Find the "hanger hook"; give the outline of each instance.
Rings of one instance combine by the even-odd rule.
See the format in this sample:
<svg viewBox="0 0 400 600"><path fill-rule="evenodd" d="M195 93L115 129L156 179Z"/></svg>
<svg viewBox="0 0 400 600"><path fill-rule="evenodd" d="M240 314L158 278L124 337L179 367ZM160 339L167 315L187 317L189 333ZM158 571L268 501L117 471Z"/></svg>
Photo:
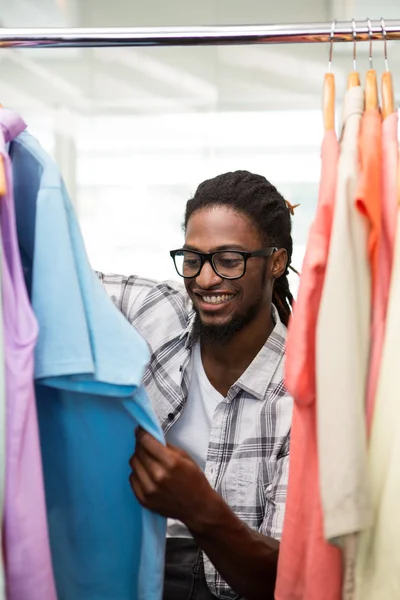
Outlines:
<svg viewBox="0 0 400 600"><path fill-rule="evenodd" d="M355 71L357 70L356 61L356 38L357 34L356 29L356 22L354 18L352 19L353 37L353 41L354 39L353 46L353 70Z"/></svg>
<svg viewBox="0 0 400 600"><path fill-rule="evenodd" d="M328 71L330 74L332 67L333 45L334 38L334 34L337 21L336 22L336 18L332 23L331 27L330 38L330 45L329 56Z"/></svg>
<svg viewBox="0 0 400 600"><path fill-rule="evenodd" d="M367 18L368 25L369 45L369 56L370 70L374 69L373 68L373 64L372 47L373 34L372 33L372 26L371 19L369 18Z"/></svg>
<svg viewBox="0 0 400 600"><path fill-rule="evenodd" d="M381 16L380 22L381 20L381 25L382 33L384 41L384 53L385 65L386 71L389 71L388 59L387 50L387 35L385 23L384 19Z"/></svg>

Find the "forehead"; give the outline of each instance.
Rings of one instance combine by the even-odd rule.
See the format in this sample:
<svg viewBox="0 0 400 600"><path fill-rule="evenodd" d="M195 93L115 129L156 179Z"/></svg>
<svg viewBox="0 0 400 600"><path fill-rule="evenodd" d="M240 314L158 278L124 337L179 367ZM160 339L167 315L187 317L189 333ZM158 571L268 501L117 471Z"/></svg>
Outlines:
<svg viewBox="0 0 400 600"><path fill-rule="evenodd" d="M212 251L221 246L230 246L245 249L254 249L261 246L261 236L257 228L249 217L242 213L233 210L223 206L218 206L214 207L209 207L195 212L190 218L187 225L185 241L187 245L206 252Z"/></svg>

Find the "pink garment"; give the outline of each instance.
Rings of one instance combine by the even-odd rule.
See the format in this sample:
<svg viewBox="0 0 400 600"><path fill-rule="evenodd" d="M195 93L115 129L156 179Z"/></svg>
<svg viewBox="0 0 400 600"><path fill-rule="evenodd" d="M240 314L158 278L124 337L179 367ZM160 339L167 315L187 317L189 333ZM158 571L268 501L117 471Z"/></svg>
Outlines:
<svg viewBox="0 0 400 600"><path fill-rule="evenodd" d="M373 294L372 348L371 352L366 411L367 421L367 429L369 434L371 426L384 337L393 258L398 206L397 201L398 138L397 134L398 124L398 112L389 115L382 123L382 218L381 222L382 232L379 250L379 266L375 288Z"/></svg>
<svg viewBox="0 0 400 600"><path fill-rule="evenodd" d="M20 117L11 111L0 108L0 150L6 170L8 194L0 201L0 218L2 245L1 265L6 379L6 426L7 430L6 449L6 485L4 519L4 539L7 600L57 600L52 570L46 516L44 491L33 378L34 348L38 332L38 326L30 305L25 285L18 245L13 199L13 186L10 160L4 144L16 137L26 126Z"/></svg>
<svg viewBox="0 0 400 600"><path fill-rule="evenodd" d="M294 405L291 436L289 479L284 526L279 555L277 583L275 593L276 600L341 600L342 587L341 550L328 544L324 538L317 451L316 426L315 336L318 309L322 292L328 253L335 198L337 165L339 156L339 146L335 132L331 131L325 133L322 147L322 167L318 206L315 220L312 226L303 267L298 298L289 327L286 350L285 386L294 399Z"/></svg>

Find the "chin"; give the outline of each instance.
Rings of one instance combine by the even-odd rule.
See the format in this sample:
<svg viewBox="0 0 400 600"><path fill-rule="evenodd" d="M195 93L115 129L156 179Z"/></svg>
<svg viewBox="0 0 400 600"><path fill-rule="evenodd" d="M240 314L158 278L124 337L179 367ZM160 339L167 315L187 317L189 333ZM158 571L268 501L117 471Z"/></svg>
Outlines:
<svg viewBox="0 0 400 600"><path fill-rule="evenodd" d="M196 337L206 342L213 343L220 343L229 342L234 336L237 333L245 327L247 321L241 317L231 315L227 318L218 317L220 318L211 317L208 315L204 319L196 310L196 318L194 324L194 333Z"/></svg>
<svg viewBox="0 0 400 600"><path fill-rule="evenodd" d="M230 325L234 320L234 316L230 315L229 317L216 316L208 315L202 315L200 312L199 318L201 325L205 327L226 327Z"/></svg>

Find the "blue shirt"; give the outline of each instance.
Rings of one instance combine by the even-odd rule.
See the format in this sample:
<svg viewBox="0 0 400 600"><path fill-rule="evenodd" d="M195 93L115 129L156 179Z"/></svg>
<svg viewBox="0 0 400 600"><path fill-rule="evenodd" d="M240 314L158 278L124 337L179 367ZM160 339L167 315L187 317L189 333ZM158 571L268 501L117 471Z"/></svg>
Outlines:
<svg viewBox="0 0 400 600"><path fill-rule="evenodd" d="M144 390L140 385L149 357L147 344L114 306L90 267L75 214L57 167L32 136L24 132L11 144L10 151L13 168L18 235L25 276L32 303L40 328L35 357L35 375L49 526L54 570L60 600L161 600L164 564L165 522L163 518L140 507L129 486L129 459L134 450L134 430L139 424L162 442L163 436Z"/></svg>

